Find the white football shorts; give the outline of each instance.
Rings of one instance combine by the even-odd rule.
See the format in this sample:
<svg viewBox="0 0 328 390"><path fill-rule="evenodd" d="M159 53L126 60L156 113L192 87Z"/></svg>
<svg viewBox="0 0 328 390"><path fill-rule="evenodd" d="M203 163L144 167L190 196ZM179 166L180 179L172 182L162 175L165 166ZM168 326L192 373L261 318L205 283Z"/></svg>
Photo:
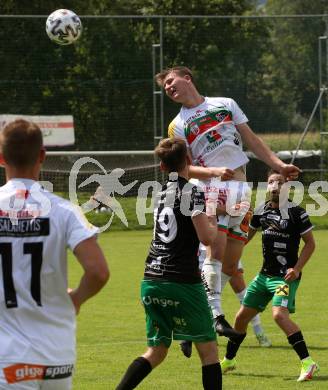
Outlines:
<svg viewBox="0 0 328 390"><path fill-rule="evenodd" d="M0 362L0 390L72 390L72 374L74 367L72 364L59 366L47 366L23 363L10 363Z"/></svg>
<svg viewBox="0 0 328 390"><path fill-rule="evenodd" d="M199 186L201 187L205 194L206 201L211 200L221 206L226 206L227 215L220 215L218 218L218 230L223 231L231 238L243 241L247 241L247 239L249 224L252 214L250 208L251 194L251 190L247 182L237 181L222 181L217 178L213 178L206 181L199 181Z"/></svg>

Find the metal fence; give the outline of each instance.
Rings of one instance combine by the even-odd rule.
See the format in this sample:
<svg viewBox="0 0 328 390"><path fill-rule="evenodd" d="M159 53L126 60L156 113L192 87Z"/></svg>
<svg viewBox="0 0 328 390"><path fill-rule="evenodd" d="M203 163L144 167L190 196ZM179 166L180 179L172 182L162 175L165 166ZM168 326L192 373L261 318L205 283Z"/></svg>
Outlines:
<svg viewBox="0 0 328 390"><path fill-rule="evenodd" d="M171 102L160 92L154 83L153 76L160 68L181 64L194 69L197 85L202 94L209 96L227 96L235 99L249 118L251 127L258 133L276 150L284 148L295 149L301 134L307 124L319 95L320 89L327 85L328 73L328 15L304 15L264 17L252 16L81 16L84 30L81 38L77 44L65 47L58 46L49 40L45 32L45 16L0 16L0 53L1 57L0 94L0 113L40 115L73 114L75 123L76 139L75 150L151 150L159 138L166 134L166 129L171 119L177 114L179 107ZM327 121L327 100L325 92L314 113L302 148L313 149L323 148Z"/></svg>

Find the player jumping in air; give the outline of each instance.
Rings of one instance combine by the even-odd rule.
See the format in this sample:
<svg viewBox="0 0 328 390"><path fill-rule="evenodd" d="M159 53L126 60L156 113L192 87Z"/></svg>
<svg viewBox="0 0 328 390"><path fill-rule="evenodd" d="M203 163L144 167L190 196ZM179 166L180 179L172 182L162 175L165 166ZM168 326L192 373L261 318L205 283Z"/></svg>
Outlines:
<svg viewBox="0 0 328 390"><path fill-rule="evenodd" d="M237 335L225 319L221 306L221 292L227 282L236 270L247 237L249 197L250 191L246 182L245 167L249 160L243 150L243 142L260 159L272 168L276 170L289 179L295 179L298 175L299 169L293 165L284 164L253 132L247 124L248 119L233 99L222 97L204 97L198 91L194 83L192 72L187 67L177 66L163 71L156 75L156 82L163 87L168 97L175 102L182 105L179 113L169 125L169 137L175 136L182 137L185 141L194 165L189 170L190 177L201 179L208 198L226 199L227 215L220 216L218 220L218 233L215 241L208 249L208 255L204 263L203 272L209 300L218 334L228 336ZM234 205L239 202L246 204L244 209L236 210ZM210 180L218 176L222 180Z"/></svg>

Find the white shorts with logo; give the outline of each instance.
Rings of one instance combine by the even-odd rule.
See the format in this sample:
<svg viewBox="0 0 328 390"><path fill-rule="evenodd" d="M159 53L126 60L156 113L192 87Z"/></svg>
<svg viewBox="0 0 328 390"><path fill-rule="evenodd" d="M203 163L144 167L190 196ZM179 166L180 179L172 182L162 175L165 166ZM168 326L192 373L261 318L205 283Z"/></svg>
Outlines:
<svg viewBox="0 0 328 390"><path fill-rule="evenodd" d="M0 362L0 390L72 390L72 374L74 367L72 364L59 366L45 366L33 364L21 363L10 363Z"/></svg>
<svg viewBox="0 0 328 390"><path fill-rule="evenodd" d="M249 228L249 223L252 216L252 213L250 209L251 193L251 189L247 182L237 181L222 181L217 178L213 178L206 181L199 181L199 186L201 187L205 194L206 201L216 202L217 205L222 206L226 206L227 215L220 215L218 218L218 230L226 233L231 238L243 241L247 241L247 237Z"/></svg>

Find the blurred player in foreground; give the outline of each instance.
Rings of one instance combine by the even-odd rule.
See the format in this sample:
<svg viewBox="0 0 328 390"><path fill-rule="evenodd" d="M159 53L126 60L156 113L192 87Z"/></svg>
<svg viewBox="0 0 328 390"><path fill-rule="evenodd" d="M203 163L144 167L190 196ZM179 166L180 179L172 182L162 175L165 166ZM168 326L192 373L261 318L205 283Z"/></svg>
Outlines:
<svg viewBox="0 0 328 390"><path fill-rule="evenodd" d="M133 389L158 365L166 358L172 340L189 340L194 342L202 364L202 381L204 390L215 390L222 389L222 379L212 315L209 307L206 294L199 271L197 254L200 240L204 245L209 245L216 236L216 217L208 218L204 212L205 208L205 200L203 192L199 192L197 188L188 182L188 172L191 161L187 154L187 150L184 140L174 138L161 140L154 153L159 157L162 169L169 173L169 178L159 193L154 212L154 235L146 262L144 277L141 286L141 298L146 314L147 343L148 347L147 351L131 363L116 390L126 390Z"/></svg>
<svg viewBox="0 0 328 390"><path fill-rule="evenodd" d="M16 120L5 127L0 134L1 162L5 169L7 183L0 188L0 249L2 268L0 275L0 389L25 390L69 390L72 386L72 377L75 361L75 318L84 302L98 292L105 284L109 277L109 271L103 254L96 240L97 229L87 223L83 215L69 202L45 190L38 182L41 165L45 158L41 131L35 124L22 120ZM68 293L67 284L67 246L71 249L83 268L84 273L77 288Z"/></svg>
<svg viewBox="0 0 328 390"><path fill-rule="evenodd" d="M241 344L246 336L247 325L256 314L264 310L272 299L272 311L273 319L286 335L289 343L298 355L301 361L301 371L298 381L300 382L312 379L313 374L318 371L319 367L310 356L300 328L290 318L290 313L295 313L295 299L301 276L301 271L310 258L315 248L314 238L312 232L313 227L306 211L302 208L291 203L288 198L283 186L285 182L284 176L277 172L271 171L268 178L268 187L269 199L261 210L256 210L250 225L249 239L253 239L257 229L261 228L262 232L263 264L260 272L249 285L241 307L236 316L234 328L240 333L240 337L229 340L225 357L221 363L223 372L234 370L237 366L235 357ZM301 237L305 244L298 255Z"/></svg>

